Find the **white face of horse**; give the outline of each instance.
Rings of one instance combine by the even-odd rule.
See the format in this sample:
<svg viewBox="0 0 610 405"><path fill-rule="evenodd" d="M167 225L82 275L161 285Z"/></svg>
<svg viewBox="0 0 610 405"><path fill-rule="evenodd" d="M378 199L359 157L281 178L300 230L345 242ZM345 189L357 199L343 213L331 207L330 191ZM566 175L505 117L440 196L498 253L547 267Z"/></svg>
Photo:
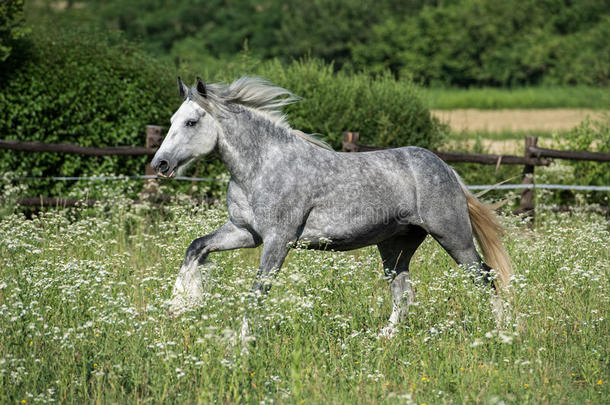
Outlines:
<svg viewBox="0 0 610 405"><path fill-rule="evenodd" d="M216 146L220 129L215 119L195 102L186 97L186 86L179 82L180 93L186 99L181 106L171 118L171 126L161 146L153 158L151 165L160 176L171 177L182 171L198 158L210 153Z"/></svg>

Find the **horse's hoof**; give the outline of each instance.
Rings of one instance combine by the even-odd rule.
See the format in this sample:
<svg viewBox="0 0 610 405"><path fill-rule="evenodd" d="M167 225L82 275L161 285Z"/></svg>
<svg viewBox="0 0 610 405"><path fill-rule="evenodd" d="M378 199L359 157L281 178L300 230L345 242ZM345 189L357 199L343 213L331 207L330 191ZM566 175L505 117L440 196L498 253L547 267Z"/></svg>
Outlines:
<svg viewBox="0 0 610 405"><path fill-rule="evenodd" d="M505 304L501 297L495 295L490 298L492 309L492 314L496 322L496 326L499 328L502 328L510 323L510 318L505 308Z"/></svg>

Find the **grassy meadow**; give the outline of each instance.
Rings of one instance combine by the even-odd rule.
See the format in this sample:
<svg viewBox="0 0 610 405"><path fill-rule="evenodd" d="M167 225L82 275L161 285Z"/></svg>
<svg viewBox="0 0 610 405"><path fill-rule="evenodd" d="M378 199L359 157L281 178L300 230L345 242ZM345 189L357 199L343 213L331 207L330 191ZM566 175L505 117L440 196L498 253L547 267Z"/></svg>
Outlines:
<svg viewBox="0 0 610 405"><path fill-rule="evenodd" d="M473 109L537 109L560 108L594 109L605 110L610 109L610 90L606 87L580 86L557 86L555 87L531 87L507 88L428 88L422 93L431 109L447 110L468 108Z"/></svg>
<svg viewBox="0 0 610 405"><path fill-rule="evenodd" d="M375 247L344 253L293 250L264 305L247 307L260 249L215 253L204 280L205 300L199 308L172 319L165 306L185 250L191 240L215 229L228 217L223 206L198 206L181 198L161 208L134 204L117 195L110 201L91 208L55 209L26 217L20 213L5 213L0 222L0 335L0 397L3 403L392 403L410 404L455 403L549 403L607 403L610 396L609 367L610 257L608 221L604 217L586 213L556 214L540 211L532 232L514 215L501 218L508 229L505 242L516 269L508 321L497 327L488 304L490 292L474 285L463 269L458 268L430 237L415 255L412 266L417 302L394 339L379 337L392 309L389 291ZM245 352L236 339L246 309L255 320L256 341Z"/></svg>

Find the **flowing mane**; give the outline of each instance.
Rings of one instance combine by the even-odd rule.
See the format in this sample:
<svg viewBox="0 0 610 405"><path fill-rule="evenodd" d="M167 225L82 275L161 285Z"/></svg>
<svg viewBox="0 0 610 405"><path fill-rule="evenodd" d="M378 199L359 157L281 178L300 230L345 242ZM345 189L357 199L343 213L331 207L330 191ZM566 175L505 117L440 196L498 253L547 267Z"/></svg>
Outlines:
<svg viewBox="0 0 610 405"><path fill-rule="evenodd" d="M188 97L200 105L204 109L213 113L222 111L227 104L238 104L247 108L256 113L265 117L276 125L286 129L296 136L325 149L333 150L330 146L313 135L304 133L291 127L282 109L285 106L300 101L300 97L281 87L276 86L264 78L243 76L230 84L216 83L206 85L206 97L200 96L195 87L189 89Z"/></svg>

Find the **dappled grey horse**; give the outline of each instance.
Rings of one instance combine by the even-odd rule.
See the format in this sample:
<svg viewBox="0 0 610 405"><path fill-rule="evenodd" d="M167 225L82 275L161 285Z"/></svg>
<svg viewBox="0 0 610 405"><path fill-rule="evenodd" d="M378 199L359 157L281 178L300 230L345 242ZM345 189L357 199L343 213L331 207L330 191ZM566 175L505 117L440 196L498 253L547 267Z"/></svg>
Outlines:
<svg viewBox="0 0 610 405"><path fill-rule="evenodd" d="M363 153L338 153L314 137L292 129L280 111L282 107L298 100L290 92L259 78L242 77L229 85L203 83L198 77L196 86L190 89L178 79L179 90L184 102L171 119L171 126L165 139L153 159L152 166L159 175L171 178L200 157L217 149L231 176L227 193L229 220L215 232L196 239L190 245L175 284L171 306L175 312L202 300L202 280L198 265L203 264L210 252L264 245L259 270L253 289L257 295L268 292L273 274L280 269L291 246L297 242L313 249L350 250L374 244L378 245L386 275L391 281L393 308L388 327L392 329L405 315L407 306L414 298L409 276L409 263L415 251L429 233L457 263L468 267L483 280L490 281L490 267L481 260L473 241L473 232L489 264L495 271L496 288L507 286L512 272L509 259L498 237L500 227L493 213L468 192L456 173L434 154L424 148L410 147ZM248 330L246 320L241 332Z"/></svg>

